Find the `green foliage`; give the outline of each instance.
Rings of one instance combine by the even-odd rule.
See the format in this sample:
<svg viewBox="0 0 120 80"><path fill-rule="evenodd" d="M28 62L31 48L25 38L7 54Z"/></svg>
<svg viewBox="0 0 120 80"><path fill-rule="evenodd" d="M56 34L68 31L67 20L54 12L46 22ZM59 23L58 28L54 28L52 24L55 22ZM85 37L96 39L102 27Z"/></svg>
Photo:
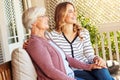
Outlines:
<svg viewBox="0 0 120 80"><path fill-rule="evenodd" d="M82 27L86 28L89 32L90 34L90 38L93 45L94 47L96 39L98 36L98 30L96 26L91 23L89 18L86 18L82 15L78 15L78 18L77 18L80 23L81 23Z"/></svg>
<svg viewBox="0 0 120 80"><path fill-rule="evenodd" d="M82 27L86 28L86 29L89 31L90 35L91 42L94 48L95 48L96 42L97 40L99 54L102 58L103 55L102 50L102 45L101 47L102 43L100 39L102 37L99 35L97 26L93 25L90 21L90 19L85 17L82 15L78 15L78 18L77 18L79 22L80 24L81 22ZM110 36L111 46L113 57L115 60L116 58L116 53L115 46L114 33L112 32L110 32ZM103 48L105 48L106 58L109 59L109 50L108 46L109 46L107 37L107 33L103 33L104 41L105 42L103 42L105 47ZM117 34L117 40L118 38L117 42L118 40L118 46L120 46L120 31L118 31ZM120 47L118 47L119 49L119 53L120 51Z"/></svg>

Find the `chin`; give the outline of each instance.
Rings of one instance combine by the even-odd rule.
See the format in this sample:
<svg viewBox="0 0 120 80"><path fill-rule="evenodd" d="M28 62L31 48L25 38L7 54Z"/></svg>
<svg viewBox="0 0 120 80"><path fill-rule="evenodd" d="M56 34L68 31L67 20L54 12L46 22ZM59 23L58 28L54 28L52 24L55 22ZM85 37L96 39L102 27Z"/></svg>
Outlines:
<svg viewBox="0 0 120 80"><path fill-rule="evenodd" d="M73 24L76 24L76 20L71 22L73 22Z"/></svg>

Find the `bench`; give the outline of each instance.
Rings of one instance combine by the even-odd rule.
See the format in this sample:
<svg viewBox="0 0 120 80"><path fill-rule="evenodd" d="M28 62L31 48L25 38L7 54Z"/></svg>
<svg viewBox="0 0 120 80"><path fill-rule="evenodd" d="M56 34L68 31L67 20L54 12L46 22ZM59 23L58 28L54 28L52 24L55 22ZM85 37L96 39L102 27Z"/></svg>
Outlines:
<svg viewBox="0 0 120 80"><path fill-rule="evenodd" d="M13 80L12 77L13 79L12 74L11 61L7 62L6 62L0 65L0 80ZM119 72L118 75L113 75L116 79L117 80L119 80L119 76L117 76L120 74Z"/></svg>
<svg viewBox="0 0 120 80"><path fill-rule="evenodd" d="M12 58L11 56L12 60L7 62L6 62L2 64L0 64L0 80L37 80L37 74L35 70L34 66L29 56L25 50L21 48L18 48L14 49L12 53Z"/></svg>
<svg viewBox="0 0 120 80"><path fill-rule="evenodd" d="M13 80L13 78L16 80L24 80L22 79L29 80L36 80L37 78L36 79L37 76L31 61L28 55L25 51L26 50L24 50L20 48L16 49L15 49L12 54L12 61L9 61L4 63L0 65L0 80ZM20 61L19 66L18 65L17 67L15 66L19 64L12 65L12 66L11 68L11 63L14 63L14 60L15 58L15 61L19 61L19 63ZM22 72L14 76L13 75L17 73L14 73L15 71L20 72ZM19 78L14 78L17 76ZM119 80L117 77L116 80ZM27 68L28 69L25 68L26 66ZM14 56L13 54L14 52ZM119 59L118 60L119 62ZM21 67L22 66L24 67ZM15 69L17 70L14 70ZM29 73L31 74L28 74Z"/></svg>
<svg viewBox="0 0 120 80"><path fill-rule="evenodd" d="M11 61L7 62L6 62L0 65L0 80L12 80L12 72L11 65Z"/></svg>

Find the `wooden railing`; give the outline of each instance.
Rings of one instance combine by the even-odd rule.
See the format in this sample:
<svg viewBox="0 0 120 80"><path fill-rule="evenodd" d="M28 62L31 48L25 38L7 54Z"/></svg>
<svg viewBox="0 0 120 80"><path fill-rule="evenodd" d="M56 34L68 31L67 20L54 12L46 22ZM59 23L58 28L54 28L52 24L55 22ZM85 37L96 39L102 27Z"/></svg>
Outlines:
<svg viewBox="0 0 120 80"><path fill-rule="evenodd" d="M109 60L107 59L111 60L115 60L114 59L118 61L120 64L120 22L116 22L118 23L110 23L99 25L98 31L100 35L96 41L96 45L95 50L96 54L102 56L104 60Z"/></svg>

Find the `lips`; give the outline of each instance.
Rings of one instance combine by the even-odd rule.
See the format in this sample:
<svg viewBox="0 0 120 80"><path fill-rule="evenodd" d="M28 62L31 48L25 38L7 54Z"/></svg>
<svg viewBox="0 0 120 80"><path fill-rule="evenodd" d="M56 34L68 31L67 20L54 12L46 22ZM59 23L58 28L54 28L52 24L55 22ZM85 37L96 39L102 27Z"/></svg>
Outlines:
<svg viewBox="0 0 120 80"><path fill-rule="evenodd" d="M72 20L76 20L76 17L71 17Z"/></svg>

